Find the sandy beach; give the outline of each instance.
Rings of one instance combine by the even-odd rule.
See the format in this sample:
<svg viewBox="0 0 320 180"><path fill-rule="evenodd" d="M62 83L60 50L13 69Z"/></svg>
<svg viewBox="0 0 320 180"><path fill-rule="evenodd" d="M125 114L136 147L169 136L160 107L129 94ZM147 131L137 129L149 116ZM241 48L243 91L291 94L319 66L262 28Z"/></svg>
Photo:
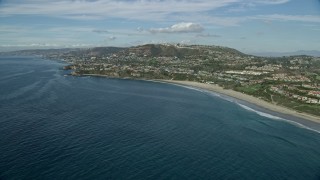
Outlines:
<svg viewBox="0 0 320 180"><path fill-rule="evenodd" d="M305 119L313 122L320 123L320 117L319 117L304 113L301 113L291 109L270 103L255 97L232 90L227 89L223 89L223 88L217 85L213 84L206 84L197 82L187 81L166 80L160 80L158 81L163 82L181 85L198 88L214 92L225 95L244 101L248 102L257 106L259 106L269 110L277 112L288 115L294 116L296 117Z"/></svg>

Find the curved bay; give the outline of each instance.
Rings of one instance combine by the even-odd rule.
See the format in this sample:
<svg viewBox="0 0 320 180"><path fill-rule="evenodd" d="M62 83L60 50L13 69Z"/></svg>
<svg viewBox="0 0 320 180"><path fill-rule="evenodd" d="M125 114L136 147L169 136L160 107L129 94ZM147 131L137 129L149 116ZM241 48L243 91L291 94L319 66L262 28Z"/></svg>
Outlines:
<svg viewBox="0 0 320 180"><path fill-rule="evenodd" d="M0 107L0 179L318 179L320 175L320 134L285 122L268 118L242 108L234 102L199 90L166 84L132 80L64 76L64 71L59 70L64 65L58 62L29 58L0 58L0 71L5 80L1 82Z"/></svg>

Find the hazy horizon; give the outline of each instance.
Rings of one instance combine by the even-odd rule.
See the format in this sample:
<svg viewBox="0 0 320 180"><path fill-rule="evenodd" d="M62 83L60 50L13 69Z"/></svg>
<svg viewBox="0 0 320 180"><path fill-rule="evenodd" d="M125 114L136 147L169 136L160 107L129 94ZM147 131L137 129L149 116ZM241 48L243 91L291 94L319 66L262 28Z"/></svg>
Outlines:
<svg viewBox="0 0 320 180"><path fill-rule="evenodd" d="M259 56L272 57L290 56L301 55L307 55L311 56L320 57L320 51L316 50L306 50L308 51L302 50L297 50L299 51L283 52L275 52L277 51L271 52L266 51L256 52L249 52L241 51L239 52L245 53L249 55ZM80 47L71 47L73 46L67 47L64 46L60 47L50 47L46 46L40 47L35 47L31 46L29 47L6 47L8 48L1 47L0 52L5 52L3 53L10 52L20 51L29 50L42 50L61 49L87 49L99 47L113 47L126 48L135 47L133 46L90 46L84 47L86 46ZM192 45L202 45L200 44L189 44ZM215 44L214 44L211 46L220 46ZM147 45L145 44L139 44L142 45Z"/></svg>

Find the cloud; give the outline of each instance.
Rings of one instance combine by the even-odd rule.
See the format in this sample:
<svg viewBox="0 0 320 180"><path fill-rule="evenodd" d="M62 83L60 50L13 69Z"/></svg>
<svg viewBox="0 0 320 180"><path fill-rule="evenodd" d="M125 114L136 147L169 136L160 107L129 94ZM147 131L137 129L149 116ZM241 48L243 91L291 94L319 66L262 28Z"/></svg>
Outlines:
<svg viewBox="0 0 320 180"><path fill-rule="evenodd" d="M278 5L287 3L291 1L292 0L244 0L240 2L235 6L230 7L227 11L228 12L234 13L235 11L236 13L243 12L248 12L246 11L256 9L257 6L275 5Z"/></svg>
<svg viewBox="0 0 320 180"><path fill-rule="evenodd" d="M109 31L105 30L104 30L95 29L91 31L99 34L109 33Z"/></svg>
<svg viewBox="0 0 320 180"><path fill-rule="evenodd" d="M0 8L0 17L5 17L19 15L29 15L44 16L76 20L80 21L99 20L117 18L130 21L135 20L139 20L151 22L167 22L169 18L171 22L187 21L198 22L202 24L212 24L222 26L236 26L251 18L236 16L218 16L208 15L208 12L216 12L216 11L224 8L229 9L229 12L235 11L246 12L250 6L276 5L290 2L290 0L54 0L56 1L48 0L11 0L9 1L3 1L2 5Z"/></svg>
<svg viewBox="0 0 320 180"><path fill-rule="evenodd" d="M253 19L260 19L266 21L292 21L309 22L320 23L320 16L310 15L293 15L277 14L274 14L270 15L260 15L252 17L250 18Z"/></svg>
<svg viewBox="0 0 320 180"><path fill-rule="evenodd" d="M170 15L177 14L182 14L199 13L224 7L243 0L129 0L96 0L92 1L84 0L26 0L22 1L16 0L12 0L8 1L5 1L0 9L0 16L4 17L12 15L35 15L57 17L82 20L95 19L121 18L126 19L157 21L162 20L166 20Z"/></svg>
<svg viewBox="0 0 320 180"><path fill-rule="evenodd" d="M182 22L182 23L175 24L170 27L162 28L151 28L149 31L152 33L193 33L202 32L204 29L200 24L192 23L189 22L189 23Z"/></svg>
<svg viewBox="0 0 320 180"><path fill-rule="evenodd" d="M204 16L191 16L187 19L193 20L191 21L196 21L201 18L203 22L207 23L208 24L212 24L222 26L238 26L242 23L250 21L260 20L267 24L271 24L275 21L283 21L281 22L290 21L302 22L311 23L320 23L320 16L314 15L299 15L279 14L271 14L267 15L256 15L248 16L228 17L224 17Z"/></svg>
<svg viewBox="0 0 320 180"><path fill-rule="evenodd" d="M282 4L287 3L291 0L256 0L253 2L263 4L271 4L269 5L278 4Z"/></svg>
<svg viewBox="0 0 320 180"><path fill-rule="evenodd" d="M209 37L213 37L218 38L222 36L213 34L206 33L208 34L197 34L196 37L203 37L204 38Z"/></svg>
<svg viewBox="0 0 320 180"><path fill-rule="evenodd" d="M136 30L139 32L143 32L145 30L141 27L138 27Z"/></svg>
<svg viewBox="0 0 320 180"><path fill-rule="evenodd" d="M116 37L115 36L111 36L107 38L109 39L108 40L112 41L116 40Z"/></svg>

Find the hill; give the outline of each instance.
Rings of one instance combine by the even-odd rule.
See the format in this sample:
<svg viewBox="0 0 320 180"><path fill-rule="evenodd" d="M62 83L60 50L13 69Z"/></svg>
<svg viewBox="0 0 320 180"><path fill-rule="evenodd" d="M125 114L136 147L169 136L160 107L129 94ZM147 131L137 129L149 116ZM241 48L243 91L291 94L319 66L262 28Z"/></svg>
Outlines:
<svg viewBox="0 0 320 180"><path fill-rule="evenodd" d="M134 54L139 57L176 57L181 58L191 56L197 56L213 54L217 53L218 54L222 54L222 53L226 54L242 56L246 55L234 49L225 47L218 46L214 46L192 45L182 45L178 44L174 45L168 44L147 44L145 45L137 46L128 48L121 52L122 53L126 55Z"/></svg>

